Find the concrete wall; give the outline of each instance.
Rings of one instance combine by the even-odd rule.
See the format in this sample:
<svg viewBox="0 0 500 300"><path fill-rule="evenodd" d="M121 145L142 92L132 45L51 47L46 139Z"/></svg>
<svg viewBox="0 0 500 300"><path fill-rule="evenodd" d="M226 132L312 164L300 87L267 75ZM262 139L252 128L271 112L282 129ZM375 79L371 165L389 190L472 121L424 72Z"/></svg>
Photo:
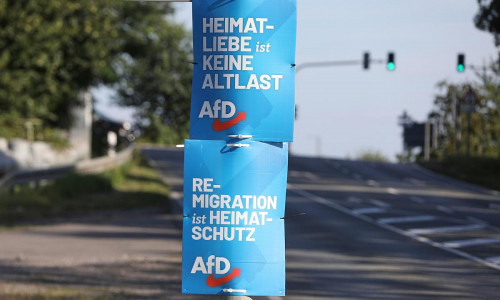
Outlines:
<svg viewBox="0 0 500 300"><path fill-rule="evenodd" d="M83 160L90 159L91 155L92 127L92 96L89 90L79 94L79 104L71 109L71 113L73 120L72 127L69 132L69 140L72 147L76 153L78 160Z"/></svg>
<svg viewBox="0 0 500 300"><path fill-rule="evenodd" d="M81 161L90 159L91 155L92 119L92 97L89 91L79 93L79 104L72 109L71 114L73 118L73 126L69 131L68 138L71 145L70 149L59 151L52 149L49 144L42 142L31 142L20 139L15 139L8 141L4 138L0 137L0 176L8 171L16 169L40 169L71 164Z"/></svg>
<svg viewBox="0 0 500 300"><path fill-rule="evenodd" d="M19 169L40 169L71 164L73 164L81 160L80 155L76 149L72 148L61 151L54 150L50 145L42 142L31 142L20 139L14 139L10 141L9 140L7 149L0 150L0 169L8 170Z"/></svg>
<svg viewBox="0 0 500 300"><path fill-rule="evenodd" d="M9 154L8 142L5 138L0 138L0 176L1 176L6 173L17 168L17 163L14 158L12 158Z"/></svg>

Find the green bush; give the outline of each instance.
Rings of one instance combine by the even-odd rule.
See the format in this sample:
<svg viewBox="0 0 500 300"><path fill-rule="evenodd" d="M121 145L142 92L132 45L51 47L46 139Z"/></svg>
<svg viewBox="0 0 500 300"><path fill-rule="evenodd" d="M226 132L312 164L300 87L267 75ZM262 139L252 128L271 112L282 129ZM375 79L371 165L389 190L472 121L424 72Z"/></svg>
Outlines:
<svg viewBox="0 0 500 300"><path fill-rule="evenodd" d="M434 171L462 180L498 190L500 190L500 159L484 157L475 157L453 156L447 157L438 160L433 160L429 162L422 162L421 165Z"/></svg>

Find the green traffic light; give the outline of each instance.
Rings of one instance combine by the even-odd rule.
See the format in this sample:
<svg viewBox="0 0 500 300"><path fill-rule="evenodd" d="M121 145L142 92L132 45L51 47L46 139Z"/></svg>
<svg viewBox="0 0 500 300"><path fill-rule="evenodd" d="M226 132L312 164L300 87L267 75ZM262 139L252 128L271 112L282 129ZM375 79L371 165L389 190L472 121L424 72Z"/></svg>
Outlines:
<svg viewBox="0 0 500 300"><path fill-rule="evenodd" d="M457 67L457 71L460 72L464 72L465 68L463 64L458 64Z"/></svg>
<svg viewBox="0 0 500 300"><path fill-rule="evenodd" d="M395 70L395 63L393 62L388 62L387 64L387 68L390 72L391 71Z"/></svg>

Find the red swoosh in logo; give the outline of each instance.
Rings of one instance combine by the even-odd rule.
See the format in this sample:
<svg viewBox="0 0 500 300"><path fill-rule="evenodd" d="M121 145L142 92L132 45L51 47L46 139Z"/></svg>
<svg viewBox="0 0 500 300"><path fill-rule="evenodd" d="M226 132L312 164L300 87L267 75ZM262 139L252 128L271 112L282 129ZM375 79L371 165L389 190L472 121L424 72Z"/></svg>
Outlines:
<svg viewBox="0 0 500 300"><path fill-rule="evenodd" d="M238 115L232 119L225 122L220 122L220 118L215 120L212 126L212 128L216 131L222 131L230 128L234 126L240 122L240 121L244 121L246 118L246 113L244 112L238 112Z"/></svg>
<svg viewBox="0 0 500 300"><path fill-rule="evenodd" d="M235 268L233 268L231 273L223 277L219 278L214 278L213 274L208 277L206 282L209 287L215 287L220 286L229 282L235 278L236 277L240 277L241 271L241 269Z"/></svg>

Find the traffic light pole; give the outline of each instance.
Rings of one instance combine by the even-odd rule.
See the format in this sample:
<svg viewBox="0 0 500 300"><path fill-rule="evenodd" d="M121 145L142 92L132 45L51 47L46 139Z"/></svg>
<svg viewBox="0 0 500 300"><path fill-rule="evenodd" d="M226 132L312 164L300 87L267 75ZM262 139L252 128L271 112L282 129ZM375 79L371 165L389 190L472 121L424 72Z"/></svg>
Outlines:
<svg viewBox="0 0 500 300"><path fill-rule="evenodd" d="M311 62L307 62L302 64L298 64L296 67L296 73L300 72L302 70L312 68L332 67L339 66L346 66L359 65L363 64L363 60L346 60L344 61L325 61ZM370 63L378 64L382 64L386 63L386 61L382 59L378 59L374 60L370 60Z"/></svg>

